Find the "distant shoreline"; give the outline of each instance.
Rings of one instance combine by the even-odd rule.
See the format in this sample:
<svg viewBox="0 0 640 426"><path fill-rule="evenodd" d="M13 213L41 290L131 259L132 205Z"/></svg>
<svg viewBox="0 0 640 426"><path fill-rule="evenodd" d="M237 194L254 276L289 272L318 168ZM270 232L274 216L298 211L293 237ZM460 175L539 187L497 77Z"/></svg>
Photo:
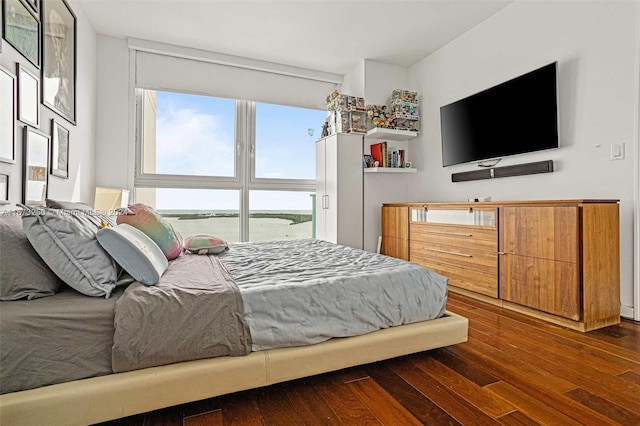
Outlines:
<svg viewBox="0 0 640 426"><path fill-rule="evenodd" d="M312 221L312 214L310 213L273 212L258 212L249 214L249 218L267 218L289 220L291 225L303 223ZM202 213L162 212L158 212L163 216L169 218L175 218L178 220L192 220L216 218L234 218L239 217L239 213L235 212L235 213L230 212L220 213L208 212Z"/></svg>

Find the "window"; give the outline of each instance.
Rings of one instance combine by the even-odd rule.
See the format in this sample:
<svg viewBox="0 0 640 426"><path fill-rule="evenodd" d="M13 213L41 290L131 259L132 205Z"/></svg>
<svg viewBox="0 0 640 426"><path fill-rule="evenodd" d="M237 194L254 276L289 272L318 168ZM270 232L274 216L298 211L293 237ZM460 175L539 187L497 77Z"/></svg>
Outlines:
<svg viewBox="0 0 640 426"><path fill-rule="evenodd" d="M309 238L313 236L313 200L311 192L288 191L258 191L250 190L249 233L249 241L263 241L275 239L286 239Z"/></svg>
<svg viewBox="0 0 640 426"><path fill-rule="evenodd" d="M256 241L287 238L308 238L313 236L313 194L315 190L315 141L320 135L326 111L220 98L185 93L139 89L136 93L138 125L137 163L135 179L135 200L151 206L168 219L182 235L212 234L230 241Z"/></svg>
<svg viewBox="0 0 640 426"><path fill-rule="evenodd" d="M215 235L227 241L240 241L240 190L195 189L173 188L136 188L136 201L152 206L156 211L170 222L176 231L180 232L183 237L202 234Z"/></svg>
<svg viewBox="0 0 640 426"><path fill-rule="evenodd" d="M304 179L315 180L315 147L313 142L321 135L321 129L326 113L315 110L260 103L256 103L255 143L256 149L255 178Z"/></svg>
<svg viewBox="0 0 640 426"><path fill-rule="evenodd" d="M149 174L182 175L236 177L235 156L235 101L226 99L171 92L145 90L143 99L144 125L142 153L142 173Z"/></svg>

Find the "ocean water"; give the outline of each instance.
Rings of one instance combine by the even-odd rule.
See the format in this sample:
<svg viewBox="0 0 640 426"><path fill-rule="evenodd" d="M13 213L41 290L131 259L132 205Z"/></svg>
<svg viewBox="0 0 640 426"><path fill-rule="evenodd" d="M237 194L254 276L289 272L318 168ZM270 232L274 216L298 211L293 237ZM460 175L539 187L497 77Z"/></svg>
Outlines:
<svg viewBox="0 0 640 426"><path fill-rule="evenodd" d="M211 214L224 215L237 214L237 211L224 210L220 211L180 210L158 210L158 213L165 217L172 225L176 231L180 232L184 238L194 235L213 235L230 242L239 241L239 217L216 216ZM312 237L312 220L295 224L289 219L274 217L249 217L249 223L250 241L263 241L277 239L295 239ZM285 216L289 214L300 214L311 215L311 211L252 211L251 214L258 213L266 213L273 216Z"/></svg>

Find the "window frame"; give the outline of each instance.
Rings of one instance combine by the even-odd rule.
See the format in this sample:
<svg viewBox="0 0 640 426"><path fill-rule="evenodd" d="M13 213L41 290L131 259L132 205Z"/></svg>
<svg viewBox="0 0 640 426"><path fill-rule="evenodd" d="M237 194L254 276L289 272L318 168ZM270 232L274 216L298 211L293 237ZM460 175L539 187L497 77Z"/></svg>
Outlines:
<svg viewBox="0 0 640 426"><path fill-rule="evenodd" d="M133 199L136 199L135 188L142 188L211 189L232 189L239 190L240 196L240 210L239 214L240 224L240 241L249 241L249 198L251 190L270 191L290 191L315 193L316 189L316 179L293 179L261 178L255 177L256 129L256 102L240 100L235 100L235 121L234 125L235 133L234 139L235 149L235 176L231 177L217 176L200 176L151 173L143 173L144 116L143 111L143 96L145 90L166 91L187 94L209 96L216 96L211 94L189 92L157 88L135 87L135 147Z"/></svg>
<svg viewBox="0 0 640 426"><path fill-rule="evenodd" d="M293 179L271 178L262 178L256 177L256 106L257 102L250 102L250 112L249 119L250 125L249 129L250 159L251 160L249 182L253 186L249 189L270 190L276 190L283 187L293 188L297 191L302 191L315 192L316 186L316 179Z"/></svg>
<svg viewBox="0 0 640 426"><path fill-rule="evenodd" d="M134 181L136 186L154 187L158 185L169 188L210 188L211 184L221 185L225 188L237 188L242 178L243 171L241 158L246 142L245 132L241 125L243 110L240 101L235 101L234 134L234 147L235 153L234 176L196 175L184 175L153 173L144 173L143 164L144 159L143 150L144 141L143 110L144 103L143 96L145 90L150 90L170 92L203 96L203 94L199 94L160 89L135 88L136 125L135 130L135 168Z"/></svg>

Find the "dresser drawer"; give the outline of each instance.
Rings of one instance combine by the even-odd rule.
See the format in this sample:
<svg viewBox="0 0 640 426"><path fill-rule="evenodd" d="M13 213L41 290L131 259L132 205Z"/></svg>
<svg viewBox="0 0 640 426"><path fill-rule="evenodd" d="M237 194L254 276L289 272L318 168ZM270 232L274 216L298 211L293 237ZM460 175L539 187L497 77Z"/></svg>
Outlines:
<svg viewBox="0 0 640 426"><path fill-rule="evenodd" d="M472 247L475 249L497 252L498 242L497 231L494 229L490 229L474 227L438 226L439 225L411 224L411 240L434 244L462 247Z"/></svg>
<svg viewBox="0 0 640 426"><path fill-rule="evenodd" d="M507 254L501 256L500 281L500 295L502 299L553 314L575 320L581 320L581 290L579 282L578 264L574 263Z"/></svg>
<svg viewBox="0 0 640 426"><path fill-rule="evenodd" d="M444 225L440 225L420 223L411 223L410 230L411 239L423 240L428 236L446 236L464 239L474 239L496 241L497 245L497 232L496 228L490 227L460 226Z"/></svg>
<svg viewBox="0 0 640 426"><path fill-rule="evenodd" d="M419 258L452 266L471 269L480 272L497 276L498 265L497 260L497 251L490 251L475 248L470 245L449 246L422 242L418 241L410 241L410 259Z"/></svg>
<svg viewBox="0 0 640 426"><path fill-rule="evenodd" d="M461 288L492 297L498 298L498 282L496 274L488 274L480 272L475 269L468 269L419 258L415 258L413 261L434 271L448 278L450 286Z"/></svg>

